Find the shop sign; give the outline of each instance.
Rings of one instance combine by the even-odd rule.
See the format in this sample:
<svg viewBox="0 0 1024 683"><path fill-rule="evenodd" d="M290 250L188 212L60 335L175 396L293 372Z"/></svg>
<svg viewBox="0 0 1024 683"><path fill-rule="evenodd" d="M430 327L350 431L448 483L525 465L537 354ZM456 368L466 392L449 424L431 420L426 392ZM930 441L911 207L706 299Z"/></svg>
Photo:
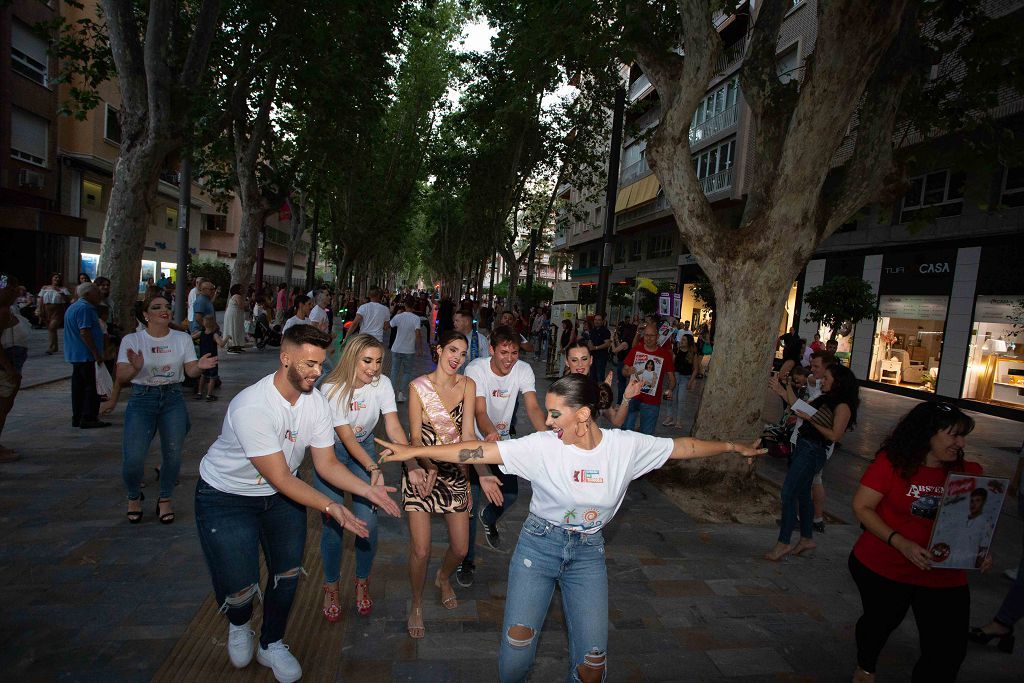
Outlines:
<svg viewBox="0 0 1024 683"><path fill-rule="evenodd" d="M957 251L950 249L905 253L907 252L887 253L884 258L881 276L880 289L882 293L901 294L935 295L948 293L955 269Z"/></svg>
<svg viewBox="0 0 1024 683"><path fill-rule="evenodd" d="M946 316L948 297L940 296L917 296L883 295L880 299L879 307L881 316L907 319L944 321Z"/></svg>
<svg viewBox="0 0 1024 683"><path fill-rule="evenodd" d="M1024 294L1017 296L977 296L974 318L974 323L985 323L1008 324L1012 319L1015 305L1024 301Z"/></svg>
<svg viewBox="0 0 1024 683"><path fill-rule="evenodd" d="M679 254L677 261L677 265L680 266L697 265L697 260L695 256L691 253L687 253L685 254Z"/></svg>

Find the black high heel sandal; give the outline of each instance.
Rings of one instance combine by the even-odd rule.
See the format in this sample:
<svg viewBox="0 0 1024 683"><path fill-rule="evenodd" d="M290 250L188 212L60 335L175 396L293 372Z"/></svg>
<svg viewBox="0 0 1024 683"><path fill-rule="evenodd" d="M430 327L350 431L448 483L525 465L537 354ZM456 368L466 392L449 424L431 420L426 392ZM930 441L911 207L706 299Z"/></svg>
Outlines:
<svg viewBox="0 0 1024 683"><path fill-rule="evenodd" d="M998 639L995 647L1000 651L1009 654L1013 652L1015 641L1015 637L1012 630L1004 634L992 634L984 632L981 628L975 627L969 630L968 636L971 641L979 644L986 645L994 639Z"/></svg>
<svg viewBox="0 0 1024 683"><path fill-rule="evenodd" d="M160 515L160 504L165 502L170 503L172 499L165 499L161 498L157 500L156 513L161 524L172 524L175 520L175 514L173 511Z"/></svg>
<svg viewBox="0 0 1024 683"><path fill-rule="evenodd" d="M143 511L141 505L141 501L145 500L144 494L140 493L140 498L136 500L140 501L140 509L135 511L128 510L126 514L128 521L132 524L136 524L140 523L143 516Z"/></svg>

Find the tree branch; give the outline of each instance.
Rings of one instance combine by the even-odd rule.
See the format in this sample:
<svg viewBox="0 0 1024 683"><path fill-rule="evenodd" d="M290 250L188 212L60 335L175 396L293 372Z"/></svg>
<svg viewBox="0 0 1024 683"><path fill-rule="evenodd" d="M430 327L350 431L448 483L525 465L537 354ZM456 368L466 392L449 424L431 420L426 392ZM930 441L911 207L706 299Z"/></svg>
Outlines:
<svg viewBox="0 0 1024 683"><path fill-rule="evenodd" d="M914 4L905 13L898 33L866 88L860 113L853 154L840 172L841 179L835 191L823 193L818 223L822 237L829 235L878 194L895 176L893 157L895 127L902 94L913 79L922 77L920 66L924 54L919 25L919 6Z"/></svg>
<svg viewBox="0 0 1024 683"><path fill-rule="evenodd" d="M178 82L184 90L189 90L196 86L206 65L210 47L218 29L218 20L220 12L220 0L203 0L197 19L195 28Z"/></svg>
<svg viewBox="0 0 1024 683"><path fill-rule="evenodd" d="M147 94L146 77L142 47L139 41L139 29L134 15L133 4L130 0L100 0L107 27L112 57L117 70L123 110L144 111Z"/></svg>

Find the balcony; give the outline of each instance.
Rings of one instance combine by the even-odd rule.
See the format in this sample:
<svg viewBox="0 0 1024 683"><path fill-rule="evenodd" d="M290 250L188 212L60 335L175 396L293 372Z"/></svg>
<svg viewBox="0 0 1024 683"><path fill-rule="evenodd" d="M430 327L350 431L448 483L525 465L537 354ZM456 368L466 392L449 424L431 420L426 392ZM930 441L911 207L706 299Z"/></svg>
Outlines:
<svg viewBox="0 0 1024 683"><path fill-rule="evenodd" d="M651 173L651 170L644 156L641 159L626 166L621 171L619 179L619 187L628 185L638 179Z"/></svg>
<svg viewBox="0 0 1024 683"><path fill-rule="evenodd" d="M661 110L660 106L653 106L634 120L627 128L627 133L635 132L637 136L646 131L660 122Z"/></svg>
<svg viewBox="0 0 1024 683"><path fill-rule="evenodd" d="M555 232L553 240L553 249L559 249L565 247L567 243L568 235L568 231L565 229L560 229Z"/></svg>
<svg viewBox="0 0 1024 683"><path fill-rule="evenodd" d="M689 142L691 147L709 139L736 126L738 119L738 107L735 105L721 112L706 120L702 123L690 128L689 133Z"/></svg>
<svg viewBox="0 0 1024 683"><path fill-rule="evenodd" d="M712 175L707 176L699 180L705 195L710 196L727 190L731 188L733 184L734 169L730 168Z"/></svg>
<svg viewBox="0 0 1024 683"><path fill-rule="evenodd" d="M719 57L714 74L715 78L729 72L741 62L744 54L745 43L741 40L731 46L728 46Z"/></svg>
<svg viewBox="0 0 1024 683"><path fill-rule="evenodd" d="M631 85L629 89L628 100L632 102L640 98L648 92L653 89L652 85L646 74L641 74Z"/></svg>
<svg viewBox="0 0 1024 683"><path fill-rule="evenodd" d="M616 216L616 229L620 226L635 222L647 218L671 208L664 193L659 193L654 201L646 203L635 208L620 212Z"/></svg>

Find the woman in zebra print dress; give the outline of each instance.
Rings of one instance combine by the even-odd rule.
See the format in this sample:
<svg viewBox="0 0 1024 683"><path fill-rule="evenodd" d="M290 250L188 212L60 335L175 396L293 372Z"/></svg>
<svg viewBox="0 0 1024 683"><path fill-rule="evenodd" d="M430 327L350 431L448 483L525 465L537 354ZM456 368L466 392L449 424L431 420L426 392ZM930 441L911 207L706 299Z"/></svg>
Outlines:
<svg viewBox="0 0 1024 683"><path fill-rule="evenodd" d="M402 495L410 532L409 575L413 593L407 627L410 637L418 639L424 636L422 602L431 545L430 514L443 514L449 534L449 545L433 582L440 591L441 604L448 609L454 609L458 603L449 579L468 551L469 515L472 505L466 466L419 459L403 463ZM448 331L441 335L437 348L437 366L434 371L413 380L409 388L409 421L412 443L416 445L450 444L474 438L475 383L457 372L465 361L468 346L466 338L458 332Z"/></svg>

